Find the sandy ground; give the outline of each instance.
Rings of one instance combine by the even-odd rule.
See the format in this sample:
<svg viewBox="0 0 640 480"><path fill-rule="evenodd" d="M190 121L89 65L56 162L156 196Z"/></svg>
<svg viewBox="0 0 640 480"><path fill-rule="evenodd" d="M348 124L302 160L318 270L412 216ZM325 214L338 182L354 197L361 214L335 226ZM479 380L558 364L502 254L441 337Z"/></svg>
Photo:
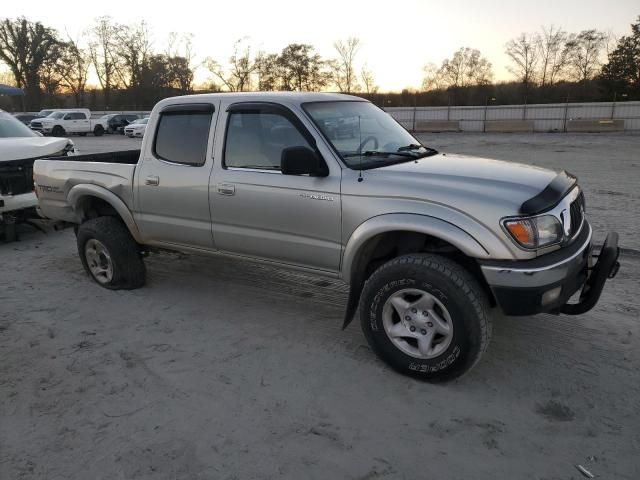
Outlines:
<svg viewBox="0 0 640 480"><path fill-rule="evenodd" d="M409 379L390 371L371 353L355 322L345 332L339 331L346 294L344 284L283 270L225 259L177 255L154 255L147 259L148 286L132 292L110 292L91 283L80 267L72 231L41 233L25 228L20 243L0 244L0 479L335 479L583 479L574 464L581 464L600 479L640 479L640 381L640 302L640 257L633 242L639 231L637 191L640 137L428 135L428 141L442 149L556 166L556 162L581 176L596 225L618 228L628 247L619 276L608 285L596 309L578 318L549 316L507 318L496 312L493 341L485 358L470 374L455 382L439 387ZM105 149L117 143L129 148L137 141L108 137L88 138L77 141ZM618 197L636 208L622 224L623 208L608 197ZM608 149L619 161L600 160ZM596 208L612 208L613 215Z"/></svg>

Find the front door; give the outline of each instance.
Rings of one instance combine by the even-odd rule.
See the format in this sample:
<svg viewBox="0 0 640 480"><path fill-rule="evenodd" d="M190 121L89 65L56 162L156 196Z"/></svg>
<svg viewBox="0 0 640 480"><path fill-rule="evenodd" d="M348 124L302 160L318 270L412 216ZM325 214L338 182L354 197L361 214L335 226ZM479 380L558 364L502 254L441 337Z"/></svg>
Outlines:
<svg viewBox="0 0 640 480"><path fill-rule="evenodd" d="M210 196L214 238L218 249L228 252L327 271L338 271L341 251L341 212L340 187L341 169L332 158L327 164L331 173L326 177L313 177L305 175L283 175L279 168L283 148L300 146L316 149L325 159L331 154L323 143L316 146L316 140L298 117L285 107L276 104L251 102L231 105L220 120L226 123L224 142L219 142L216 155L222 161L216 161L210 184Z"/></svg>
<svg viewBox="0 0 640 480"><path fill-rule="evenodd" d="M136 172L136 180L138 200L136 220L145 243L210 249L214 248L211 227L208 184L212 161L210 153L212 147L218 102L215 104L180 104L168 106L161 110L155 122L148 125L148 135L154 142L145 142L145 149Z"/></svg>

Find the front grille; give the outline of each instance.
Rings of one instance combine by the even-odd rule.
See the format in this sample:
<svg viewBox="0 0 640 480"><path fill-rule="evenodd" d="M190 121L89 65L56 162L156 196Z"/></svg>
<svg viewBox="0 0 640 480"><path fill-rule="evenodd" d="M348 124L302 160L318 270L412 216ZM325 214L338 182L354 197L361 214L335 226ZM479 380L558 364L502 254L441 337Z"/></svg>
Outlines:
<svg viewBox="0 0 640 480"><path fill-rule="evenodd" d="M579 230L584 218L585 206L585 201L583 192L581 191L576 199L570 204L571 228L571 235L574 236L578 233Z"/></svg>
<svg viewBox="0 0 640 480"><path fill-rule="evenodd" d="M0 193L3 195L17 195L32 192L33 190L33 163L29 164L0 166Z"/></svg>
<svg viewBox="0 0 640 480"><path fill-rule="evenodd" d="M31 125L32 128L42 128L42 123L40 122L34 122L32 121L30 125Z"/></svg>

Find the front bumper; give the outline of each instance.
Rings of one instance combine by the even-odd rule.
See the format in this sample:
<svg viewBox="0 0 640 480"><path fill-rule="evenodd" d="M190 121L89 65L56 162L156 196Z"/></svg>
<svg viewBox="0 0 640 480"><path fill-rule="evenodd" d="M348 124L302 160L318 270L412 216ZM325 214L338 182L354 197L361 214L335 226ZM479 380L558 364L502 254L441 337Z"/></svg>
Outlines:
<svg viewBox="0 0 640 480"><path fill-rule="evenodd" d="M617 272L619 249L617 243L617 234L610 233L600 254L596 257L591 253L592 229L586 221L584 227L572 245L535 259L524 261L489 261L481 262L481 269L499 305L506 315L531 315L544 312L553 313L580 314L590 310L597 303L607 278L613 278ZM568 304L569 299L581 289L579 304ZM597 263L592 263L597 258Z"/></svg>

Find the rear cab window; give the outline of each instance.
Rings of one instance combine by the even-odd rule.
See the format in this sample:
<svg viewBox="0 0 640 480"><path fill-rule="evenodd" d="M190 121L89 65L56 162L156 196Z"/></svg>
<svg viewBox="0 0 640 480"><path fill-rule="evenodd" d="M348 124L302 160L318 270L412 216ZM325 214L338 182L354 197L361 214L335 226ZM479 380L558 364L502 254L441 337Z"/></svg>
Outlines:
<svg viewBox="0 0 640 480"><path fill-rule="evenodd" d="M214 108L212 104L186 104L165 107L160 113L153 146L153 152L156 157L165 161L192 166L201 166L205 164L208 141Z"/></svg>

